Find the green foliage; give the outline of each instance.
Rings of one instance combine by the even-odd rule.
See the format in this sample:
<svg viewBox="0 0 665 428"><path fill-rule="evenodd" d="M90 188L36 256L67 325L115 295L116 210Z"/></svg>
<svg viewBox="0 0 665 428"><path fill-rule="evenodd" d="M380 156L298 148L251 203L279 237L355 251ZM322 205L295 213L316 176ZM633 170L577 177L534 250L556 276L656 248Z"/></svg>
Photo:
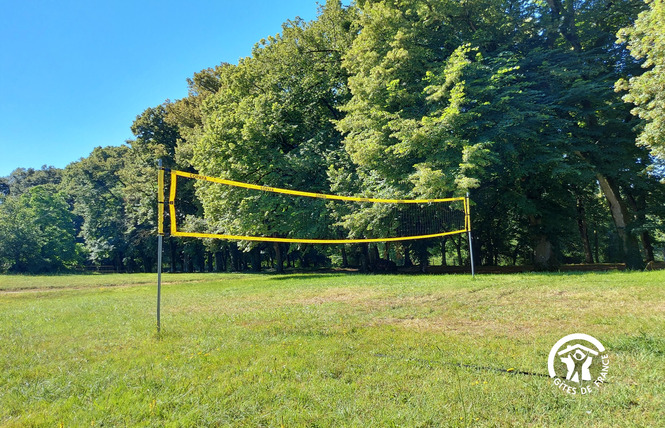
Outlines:
<svg viewBox="0 0 665 428"><path fill-rule="evenodd" d="M121 180L120 173L127 159L129 149L125 146L117 147L96 147L89 156L67 166L64 172L63 183L64 188L73 201L73 212L82 218L82 222L80 234L91 261L96 264L107 263L113 263L117 270L123 269L123 261L127 248L127 242L124 236L126 213L123 201L123 190L124 184Z"/></svg>
<svg viewBox="0 0 665 428"><path fill-rule="evenodd" d="M131 271L140 270L150 272L156 262L156 243L154 238L157 225L157 189L158 159L162 161L165 168L173 168L178 166L174 161L178 142L180 138L179 127L167 121L167 111L170 105L167 103L153 108L147 108L132 124L131 129L136 138L127 141L129 148L123 156L123 164L117 172L119 183L118 193L122 195L122 202L125 219L122 226L123 238L126 242L125 262Z"/></svg>
<svg viewBox="0 0 665 428"><path fill-rule="evenodd" d="M329 190L327 181L328 159L341 151L341 138L332 121L341 117L339 107L348 97L345 85L346 73L340 62L353 35L349 28L351 13L337 2L331 2L322 8L319 19L309 24L298 20L284 23L283 32L256 45L251 57L241 60L237 66L226 65L215 70L219 82L217 91L203 102L203 132L193 149L192 165L203 174L266 185L321 192ZM286 236L303 232L309 236L324 235L329 225L320 213L325 209L323 201L295 201L275 196L202 185L198 190L210 229L235 234ZM311 221L315 216L322 221Z"/></svg>
<svg viewBox="0 0 665 428"><path fill-rule="evenodd" d="M37 273L66 271L76 267L82 262L81 250L75 241L75 231L74 218L65 199L65 195L58 192L53 185L36 185L27 190L20 196L11 196L0 199L0 271Z"/></svg>
<svg viewBox="0 0 665 428"><path fill-rule="evenodd" d="M639 189L659 185L642 173L649 166L648 155L634 146L636 122L611 86L618 77L635 71L635 65L614 42L615 31L630 22L641 8L641 1L572 3L555 0L544 2L444 2L410 1L394 3L359 2L358 26L362 29L345 58L352 98L343 108L347 115L337 123L358 176L346 175L351 180L360 179L364 193L379 194L442 196L472 191L479 258L496 264L498 252L515 262L522 248L544 242L554 246L555 255L545 263L550 267L581 241L570 219L575 218L578 198L594 194L597 177L610 181L617 191L606 197L621 208L622 217L612 217L624 242L625 258L636 248L633 237L636 227L629 201ZM496 210L511 214L496 220ZM376 217L371 210L354 216ZM493 13L473 15L472 10L487 10Z"/></svg>
<svg viewBox="0 0 665 428"><path fill-rule="evenodd" d="M281 33L262 40L236 65L226 63L197 72L188 81L188 97L146 109L131 125L135 137L122 147L101 148L62 171L51 167L38 170L18 169L0 180L8 214L19 197L40 184L60 186L73 213L77 237L94 265L112 264L116 270L151 270L154 266L157 158L167 167L257 184L326 193L393 198L434 198L472 194L475 253L482 264L526 263L553 270L560 262L625 261L633 269L654 258L663 236L663 166L653 155L662 155L662 38L663 1L480 0L454 1L402 0L393 2L362 0L350 6L330 0L312 22L286 21ZM386 236L407 217L386 206L337 204L194 183L180 179L178 222L185 230L248 235L321 238ZM247 265L234 244L209 240L169 240L167 256L172 269L202 269L206 259L225 257L235 270ZM427 263L433 251L450 252L465 264L460 238L400 246L400 257ZM262 256L284 260L283 250L297 258L313 249L240 243L256 265ZM41 226L26 222L20 224L27 244ZM352 260L369 249L348 247ZM384 252L395 257L399 249Z"/></svg>
<svg viewBox="0 0 665 428"><path fill-rule="evenodd" d="M616 84L617 91L629 91L623 98L626 102L635 104L632 113L647 121L638 138L638 143L651 149L654 155L665 158L665 105L662 94L665 83L665 3L661 0L647 0L648 10L642 12L632 26L621 29L618 33L618 42L626 43L631 55L637 60L641 61L641 66L646 70L643 74L627 76L619 80Z"/></svg>
<svg viewBox="0 0 665 428"><path fill-rule="evenodd" d="M44 166L38 170L31 168L16 168L8 177L3 177L0 181L4 183L4 191L0 191L0 193L16 196L19 196L26 192L32 187L39 185L44 185L49 184L58 185L62 179L62 170L56 168L52 166Z"/></svg>

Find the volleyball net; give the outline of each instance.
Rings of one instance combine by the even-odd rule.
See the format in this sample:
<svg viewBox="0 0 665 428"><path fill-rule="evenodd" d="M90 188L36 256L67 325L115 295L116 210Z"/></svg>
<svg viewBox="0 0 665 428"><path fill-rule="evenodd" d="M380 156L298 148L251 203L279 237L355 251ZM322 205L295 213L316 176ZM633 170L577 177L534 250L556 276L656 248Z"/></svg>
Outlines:
<svg viewBox="0 0 665 428"><path fill-rule="evenodd" d="M471 228L468 197L459 197L435 199L397 199L336 195L304 191L246 183L174 170L160 169L158 183L158 233L163 236L167 228L170 236L248 241L314 244L347 244L403 241L435 238L470 232ZM197 195L202 196L204 215L197 219L192 214L186 214L189 201L178 196L181 186L191 189L191 183L181 183L186 180L194 180ZM166 201L167 183L169 188Z"/></svg>

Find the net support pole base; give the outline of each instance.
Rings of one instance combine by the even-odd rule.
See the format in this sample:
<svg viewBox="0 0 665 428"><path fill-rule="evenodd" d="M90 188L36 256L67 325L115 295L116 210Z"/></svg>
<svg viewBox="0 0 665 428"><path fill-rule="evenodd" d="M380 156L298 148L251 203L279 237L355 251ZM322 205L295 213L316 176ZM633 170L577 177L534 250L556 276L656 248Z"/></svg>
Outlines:
<svg viewBox="0 0 665 428"><path fill-rule="evenodd" d="M161 301L161 287L162 265L163 243L163 232L160 225L158 232L157 264L157 296L156 319L157 334L159 335L161 331L161 321L160 317ZM158 161L158 166L160 170L160 177L163 176L162 166L162 161L160 158ZM163 196L163 190L160 185L159 191ZM159 199L162 199L162 196L159 196ZM163 202L160 206L163 207ZM159 181L163 183L163 180Z"/></svg>
<svg viewBox="0 0 665 428"><path fill-rule="evenodd" d="M466 223L466 227L468 231L469 250L470 266L471 270L472 278L475 278L475 269L473 251L473 247L471 229L470 206L470 196L467 191L465 201L465 208L467 219Z"/></svg>
<svg viewBox="0 0 665 428"><path fill-rule="evenodd" d="M475 278L475 270L473 252L472 238L471 231L468 232L469 248L470 263L472 278Z"/></svg>
<svg viewBox="0 0 665 428"><path fill-rule="evenodd" d="M156 313L157 327L157 333L159 334L161 330L160 310L161 302L161 286L162 266L163 240L163 236L159 234L158 239L158 244L157 279L157 309Z"/></svg>

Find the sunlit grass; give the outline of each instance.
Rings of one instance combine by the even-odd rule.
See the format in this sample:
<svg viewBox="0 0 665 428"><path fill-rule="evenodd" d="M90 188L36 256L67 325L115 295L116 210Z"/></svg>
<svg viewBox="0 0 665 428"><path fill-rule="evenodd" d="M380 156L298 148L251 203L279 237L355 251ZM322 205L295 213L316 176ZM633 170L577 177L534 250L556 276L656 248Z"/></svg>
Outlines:
<svg viewBox="0 0 665 428"><path fill-rule="evenodd" d="M136 426L563 426L596 425L658 426L665 403L665 272L635 273L479 276L474 280L468 276L332 275L164 275L161 336L155 333L155 275L31 277L0 277L0 366L0 424L6 426ZM590 333L606 345L612 359L610 382L597 395L572 397L558 390L545 375L548 351L559 338L572 332Z"/></svg>
<svg viewBox="0 0 665 428"><path fill-rule="evenodd" d="M41 290L61 288L80 288L111 287L146 284L156 284L156 274L152 273L139 274L94 274L60 275L37 276L31 275L0 275L0 291L35 290ZM168 281L180 283L198 281L208 281L222 275L218 274L197 273L199 274L166 274L163 278L168 278L167 283ZM225 275L226 278L230 278L230 275Z"/></svg>

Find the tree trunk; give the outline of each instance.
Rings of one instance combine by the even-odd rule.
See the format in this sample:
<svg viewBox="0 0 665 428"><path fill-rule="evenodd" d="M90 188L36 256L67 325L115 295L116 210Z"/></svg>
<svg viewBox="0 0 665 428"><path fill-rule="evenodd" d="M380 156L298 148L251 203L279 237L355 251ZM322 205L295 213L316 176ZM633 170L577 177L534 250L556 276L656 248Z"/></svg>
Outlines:
<svg viewBox="0 0 665 428"><path fill-rule="evenodd" d="M206 252L207 266L207 272L213 272L213 254L210 252Z"/></svg>
<svg viewBox="0 0 665 428"><path fill-rule="evenodd" d="M214 253L214 258L215 272L222 272L226 269L223 269L223 251L218 251Z"/></svg>
<svg viewBox="0 0 665 428"><path fill-rule="evenodd" d="M643 231L641 235L642 240L645 252L645 258L646 262L651 262L655 260L654 255L654 250L650 236L648 232L647 231Z"/></svg>
<svg viewBox="0 0 665 428"><path fill-rule="evenodd" d="M360 245L361 256L360 254L361 268L361 272L365 272L363 273L369 272L370 263L369 260L369 250L367 242Z"/></svg>
<svg viewBox="0 0 665 428"><path fill-rule="evenodd" d="M348 266L348 259L346 249L344 245L343 244L341 248L342 262L342 268L347 268Z"/></svg>
<svg viewBox="0 0 665 428"><path fill-rule="evenodd" d="M123 273L125 269L123 260L124 258L124 254L121 252L119 252L117 258L118 256L118 273Z"/></svg>
<svg viewBox="0 0 665 428"><path fill-rule="evenodd" d="M374 271L373 272L377 270L377 265L380 258L380 256L377 244L374 244L370 246L369 255L369 267L370 271Z"/></svg>
<svg viewBox="0 0 665 428"><path fill-rule="evenodd" d="M558 261L555 255L554 248L548 236L541 231L542 219L534 216L529 217L530 226L535 229L534 235L535 241L533 256L534 265L537 270L554 270L558 265Z"/></svg>
<svg viewBox="0 0 665 428"><path fill-rule="evenodd" d="M274 242L273 245L275 253L276 265L276 272L279 273L283 273L284 271L283 260L283 256L281 244L277 242Z"/></svg>
<svg viewBox="0 0 665 428"><path fill-rule="evenodd" d="M516 266L518 256L519 256L520 245L521 245L519 241L518 241L512 254L512 265L515 266Z"/></svg>
<svg viewBox="0 0 665 428"><path fill-rule="evenodd" d="M461 252L462 240L461 235L458 235L457 239L453 239L454 244L455 244L458 262L458 266L463 266L463 262Z"/></svg>
<svg viewBox="0 0 665 428"><path fill-rule="evenodd" d="M231 268L233 272L237 272L241 271L241 254L237 247L237 243L233 241L230 245L230 250Z"/></svg>
<svg viewBox="0 0 665 428"><path fill-rule="evenodd" d="M404 267L409 267L413 266L413 263L410 256L410 250L409 245L405 244L401 244L404 252Z"/></svg>
<svg viewBox="0 0 665 428"><path fill-rule="evenodd" d="M646 221L644 211L646 203L645 203L643 198L635 198L632 194L628 193L628 200L630 203L633 210L636 214L639 225L643 225ZM640 235L642 241L644 252L646 262L654 261L654 252L651 238L647 230L643 230Z"/></svg>
<svg viewBox="0 0 665 428"><path fill-rule="evenodd" d="M441 260L442 266L447 266L446 251L446 245L447 237L443 237L441 241Z"/></svg>
<svg viewBox="0 0 665 428"><path fill-rule="evenodd" d="M594 249L595 261L596 263L600 263L599 250L599 240L598 233L597 229L594 229Z"/></svg>
<svg viewBox="0 0 665 428"><path fill-rule="evenodd" d="M578 227L582 242L584 250L585 258L585 263L593 264L593 256L591 251L591 247L589 239L584 205L582 200L578 196L577 201Z"/></svg>
<svg viewBox="0 0 665 428"><path fill-rule="evenodd" d="M261 256L260 249L259 247L255 247L250 250L251 262L251 267L253 272L260 272L261 270Z"/></svg>
<svg viewBox="0 0 665 428"><path fill-rule="evenodd" d="M552 267L553 254L553 250L552 245L545 235L540 235L537 243L534 249L534 263L537 269L541 269L550 270L553 266Z"/></svg>
<svg viewBox="0 0 665 428"><path fill-rule="evenodd" d="M628 269L641 269L643 266L639 250L639 246L635 237L630 233L629 226L631 220L625 205L621 197L617 187L612 180L597 172L597 177L600 187L608 202L613 219L619 236L622 242L624 261Z"/></svg>

